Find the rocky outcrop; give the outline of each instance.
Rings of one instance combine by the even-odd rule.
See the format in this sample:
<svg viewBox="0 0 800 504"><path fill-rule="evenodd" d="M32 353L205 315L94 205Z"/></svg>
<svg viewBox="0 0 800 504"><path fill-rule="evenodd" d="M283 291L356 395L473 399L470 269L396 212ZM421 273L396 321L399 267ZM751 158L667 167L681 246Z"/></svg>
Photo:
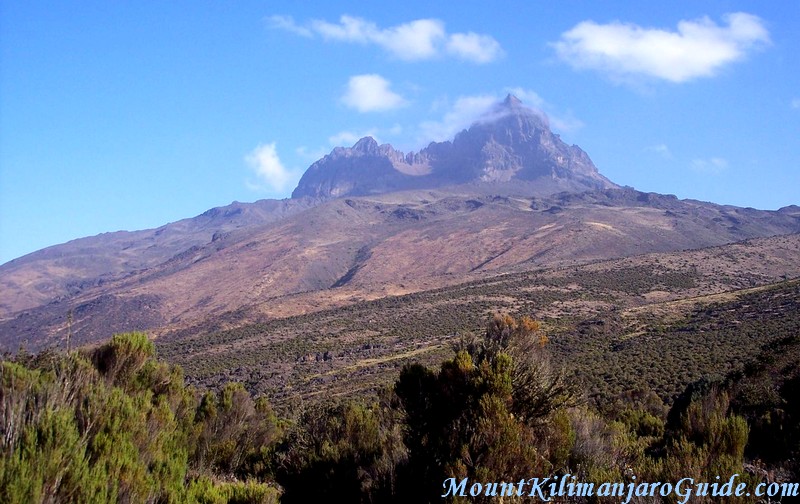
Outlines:
<svg viewBox="0 0 800 504"><path fill-rule="evenodd" d="M587 154L576 145L568 145L550 130L547 118L542 114L526 107L514 96L510 95L468 129L461 132L451 141L431 144L417 153L404 154L388 144L380 145L371 137L362 138L351 148L337 147L328 155L313 164L302 177L291 197L311 196L317 198L365 195L420 188L429 189L465 183L505 183L515 181L531 182L531 188L540 187L543 194L561 191L576 191L613 188L618 186L600 174Z"/></svg>
<svg viewBox="0 0 800 504"><path fill-rule="evenodd" d="M298 186L292 194L292 198L310 196L315 198L330 197L355 196L389 192L414 186L415 179L430 172L425 158L412 152L406 155L387 144L379 145L371 136L360 139L352 148L337 147L330 153L310 166L303 176Z"/></svg>

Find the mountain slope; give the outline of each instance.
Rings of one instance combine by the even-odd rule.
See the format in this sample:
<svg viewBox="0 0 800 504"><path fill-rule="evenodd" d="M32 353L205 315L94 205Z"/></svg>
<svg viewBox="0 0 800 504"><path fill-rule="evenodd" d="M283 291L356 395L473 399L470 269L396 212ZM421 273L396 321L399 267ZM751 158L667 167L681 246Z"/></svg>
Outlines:
<svg viewBox="0 0 800 504"><path fill-rule="evenodd" d="M256 309L291 295L320 291L334 299L343 287L351 299L400 290L405 292L448 284L470 275L575 263L647 253L690 249L733 242L751 237L800 232L800 218L782 213L735 208L619 189L573 195L567 193L549 198L519 198L461 195L445 192L421 191L356 198L335 199L254 229L242 230L192 248L159 265L87 289L74 296L19 313L0 322L0 342L23 342L33 349L67 336L66 315L73 310L75 343L93 341L125 329L147 330L183 327L239 309Z"/></svg>
<svg viewBox="0 0 800 504"><path fill-rule="evenodd" d="M171 223L155 229L130 232L120 231L83 238L43 249L0 265L0 317L78 294L89 288L96 287L134 272L157 266L175 256L193 248L205 245L237 230L252 229L303 210L314 205L313 201L305 199L289 201L263 200L252 203L235 202L227 206L210 209L199 216Z"/></svg>
<svg viewBox="0 0 800 504"><path fill-rule="evenodd" d="M529 315L542 322L559 365L575 370L587 385L586 389L604 405L621 391L657 389L664 399L682 391L686 384L708 374L738 365L758 355L762 346L786 333L795 334L800 315L796 308L800 295L798 280L782 280L800 275L800 235L794 234L690 251L648 254L581 265L513 272L499 275L479 276L448 286L411 294L318 309L312 313L247 321L239 311L224 320L216 318L199 326L163 335L156 342L161 355L183 367L192 383L213 389L230 380L243 382L250 391L296 405L297 395L311 402L345 395L356 396L394 381L404 363L419 362L433 366L452 353L452 344L468 332L478 333L485 327L487 314L497 311ZM275 301L293 307L302 296L328 300L331 292L319 292ZM718 319L721 314L727 322L691 327L693 321ZM753 300L764 294L778 303L768 307ZM261 306L272 314L280 310L272 303Z"/></svg>

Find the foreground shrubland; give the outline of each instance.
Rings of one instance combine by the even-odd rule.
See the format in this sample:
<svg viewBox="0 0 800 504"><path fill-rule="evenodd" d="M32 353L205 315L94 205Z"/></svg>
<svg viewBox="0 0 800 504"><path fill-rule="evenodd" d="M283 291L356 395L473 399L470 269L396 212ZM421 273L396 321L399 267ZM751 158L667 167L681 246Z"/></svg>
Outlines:
<svg viewBox="0 0 800 504"><path fill-rule="evenodd" d="M495 315L482 337L464 338L454 348L454 356L433 370L417 364L404 367L394 385L369 401L332 401L302 409L289 419L278 419L265 398L253 399L241 385L232 383L205 395L185 386L180 368L157 361L152 343L141 333L119 335L97 349L68 353L46 353L3 361L0 394L0 502L312 502L335 496L342 502L439 502L446 478L475 481L518 481L523 478L570 474L585 482L626 481L674 481L687 476L711 481L738 473L741 481L753 484L774 477L797 480L799 400L791 391L798 381L798 338L787 338L760 361L775 364L773 354L781 356L776 366L753 366L726 381L694 383L668 407L649 391L633 391L602 412L588 406L582 391L568 381L548 356L547 340L534 320Z"/></svg>
<svg viewBox="0 0 800 504"><path fill-rule="evenodd" d="M231 384L217 394L209 394L200 398L184 386L181 370L155 360L154 347L144 334L134 333L115 336L109 343L91 352L63 354L47 353L2 363L2 393L0 403L3 436L0 440L0 502L278 502L278 491L272 486L254 481L232 480L254 458L259 458L261 447L270 446L279 438L279 425L262 402L254 402L242 387Z"/></svg>

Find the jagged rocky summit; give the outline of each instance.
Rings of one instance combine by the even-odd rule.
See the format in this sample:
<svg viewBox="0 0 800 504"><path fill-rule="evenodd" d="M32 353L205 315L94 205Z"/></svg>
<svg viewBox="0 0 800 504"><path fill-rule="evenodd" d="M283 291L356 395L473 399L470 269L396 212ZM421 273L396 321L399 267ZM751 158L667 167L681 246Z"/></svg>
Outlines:
<svg viewBox="0 0 800 504"><path fill-rule="evenodd" d="M514 186L530 193L544 195L564 191L577 192L589 190L614 188L618 186L600 174L588 155L576 145L568 145L551 131L545 115L524 106L513 94L509 96L451 141L433 142L419 152L402 153L388 144L379 145L372 137L361 138L352 148L338 147L309 167L292 194L293 198L308 196L318 198L366 195L412 189L429 189L465 184L484 186Z"/></svg>

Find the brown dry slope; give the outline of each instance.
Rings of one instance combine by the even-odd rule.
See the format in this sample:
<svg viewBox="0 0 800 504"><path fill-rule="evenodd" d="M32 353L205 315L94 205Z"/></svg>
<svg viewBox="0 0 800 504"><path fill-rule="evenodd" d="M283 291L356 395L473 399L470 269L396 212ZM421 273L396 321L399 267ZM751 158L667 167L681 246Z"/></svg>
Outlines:
<svg viewBox="0 0 800 504"><path fill-rule="evenodd" d="M76 343L108 338L114 332L134 329L163 331L186 326L236 310L270 314L270 307L289 295L322 291L321 297L336 297L344 288L350 301L395 292L406 292L456 283L469 275L577 263L646 253L691 249L737 241L746 238L800 230L797 217L777 213L733 208L640 193L627 189L612 189L601 192L545 198L471 197L430 191L405 194L406 203L394 203L402 194L332 200L270 224L224 236L178 255L159 265L87 289L70 298L25 311L0 322L0 337L7 349L16 349L21 342L33 349L67 337L66 316L73 310L72 332Z"/></svg>
<svg viewBox="0 0 800 504"><path fill-rule="evenodd" d="M239 230L255 228L312 206L314 202L307 199L287 201L263 200L252 203L233 203L225 207L211 209L198 216L165 225L155 229L130 232L121 231L73 240L67 243L46 248L0 265L0 317L46 304L59 299L77 295L88 289L141 270L159 265L177 255Z"/></svg>
<svg viewBox="0 0 800 504"><path fill-rule="evenodd" d="M631 256L651 252L680 251L800 231L800 209L792 207L773 212L711 204L620 188L601 175L583 150L565 144L550 131L546 120L511 97L452 141L432 145L417 154L404 154L365 138L350 149L338 148L308 169L296 192L298 199L230 205L154 230L98 236L52 247L0 266L0 348L15 351L21 343L33 349L62 344L69 333L76 344L100 340L120 331L137 329L163 333L215 320L224 321L287 315L399 293L419 291L462 282L477 275Z"/></svg>
<svg viewBox="0 0 800 504"><path fill-rule="evenodd" d="M703 331L686 331L686 327L709 310L728 314L728 307L714 307L768 291L776 284L797 290L798 281L782 281L800 276L800 235L795 234L691 251L647 254L633 257L554 268L486 275L463 283L400 296L390 296L286 317L269 317L253 324L246 313L234 312L226 319L231 327L219 328L217 319L206 324L165 334L156 342L162 355L184 367L192 383L212 388L230 380L242 381L256 393L267 393L279 403L367 392L394 379L404 363L414 360L432 364L451 352L451 345L463 333L480 331L489 313L499 310L542 319L556 354L598 393L623 387L616 370L623 369L636 384L652 383L666 399L689 381L715 370L730 370L758 353L760 347L781 334L768 324L782 324L782 318L797 319L787 312L770 319L770 312L760 312L732 322L722 337L714 324ZM755 324L768 334L762 335L743 325L740 333L734 329L737 324ZM297 298L292 295L275 303L293 305ZM635 366L654 366L658 370L648 374ZM667 380L669 373L678 370L680 380ZM758 304L743 302L741 306L755 310ZM268 311L276 307L270 302L262 307ZM324 292L301 295L324 297Z"/></svg>

